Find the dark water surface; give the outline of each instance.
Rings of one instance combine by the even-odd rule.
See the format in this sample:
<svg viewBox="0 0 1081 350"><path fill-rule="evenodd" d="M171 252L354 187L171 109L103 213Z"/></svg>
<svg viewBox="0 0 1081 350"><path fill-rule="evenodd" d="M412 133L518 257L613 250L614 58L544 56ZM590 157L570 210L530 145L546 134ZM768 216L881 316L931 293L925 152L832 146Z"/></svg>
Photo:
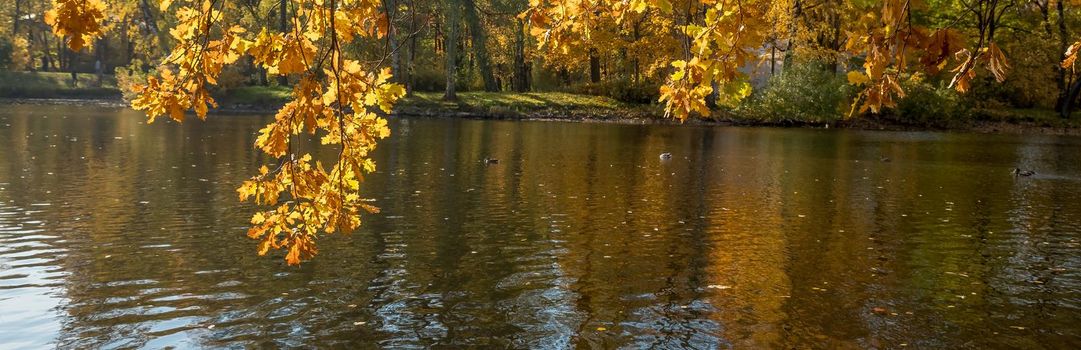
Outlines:
<svg viewBox="0 0 1081 350"><path fill-rule="evenodd" d="M251 207L237 203L236 186L265 162L250 146L265 116L216 116L205 122L143 124L143 117L132 111L72 106L0 106L0 348L259 347L325 346L555 348L1080 348L1081 336L1081 138L792 129L716 128L529 122L392 119L393 134L375 154L380 169L363 185L383 213L364 216L365 225L351 236L334 236L320 241L321 255L298 268L284 266L281 256L257 257L255 243L244 236ZM1038 176L1017 179L1009 173L1014 166L1037 170ZM485 155L502 160L497 166L482 166ZM660 162L660 152L673 152L672 161Z"/></svg>

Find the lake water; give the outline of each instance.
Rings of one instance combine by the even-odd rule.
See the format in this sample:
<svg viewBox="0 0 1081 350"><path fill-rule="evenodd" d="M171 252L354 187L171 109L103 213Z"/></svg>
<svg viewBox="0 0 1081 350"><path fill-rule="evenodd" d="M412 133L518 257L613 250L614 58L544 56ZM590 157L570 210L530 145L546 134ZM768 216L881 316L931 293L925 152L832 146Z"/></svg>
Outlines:
<svg viewBox="0 0 1081 350"><path fill-rule="evenodd" d="M266 161L250 145L266 116L212 116L207 122L145 124L139 112L96 107L0 105L0 348L306 347L310 346L558 348L1080 348L1081 332L1081 138L900 132L415 119L391 119L392 134L374 155L380 169L362 186L383 212L364 216L364 226L350 236L334 235L320 241L321 255L297 268L285 266L280 253L260 258L244 231L253 207L238 202L235 188ZM1037 171L1037 176L1017 178L1009 172L1016 166ZM501 159L498 165L482 165L484 156ZM662 151L674 154L670 162L658 160Z"/></svg>

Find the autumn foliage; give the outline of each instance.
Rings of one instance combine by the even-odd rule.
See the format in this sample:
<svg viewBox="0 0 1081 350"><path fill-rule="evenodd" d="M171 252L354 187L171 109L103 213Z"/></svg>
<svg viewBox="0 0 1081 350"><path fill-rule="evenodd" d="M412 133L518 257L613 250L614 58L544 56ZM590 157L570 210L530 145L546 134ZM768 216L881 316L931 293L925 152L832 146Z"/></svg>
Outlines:
<svg viewBox="0 0 1081 350"><path fill-rule="evenodd" d="M103 34L102 21L104 17L105 5L101 0L54 0L53 8L45 13L45 22L53 28L53 32L58 36L67 38L67 45L74 51L78 51Z"/></svg>
<svg viewBox="0 0 1081 350"><path fill-rule="evenodd" d="M237 189L240 200L258 204L263 208L252 216L248 236L259 241L259 254L285 248L287 263L295 264L316 254L315 240L321 233L350 232L361 224L359 213L377 211L360 196L361 182L376 166L368 155L389 132L383 117L406 90L391 79L396 73L385 59L396 52L389 43L393 22L387 14L393 2L369 0L291 0L278 31L262 24L259 31L236 24L239 4L222 0L161 0L159 10L173 14L176 22L167 33L175 43L154 74L136 88L132 107L146 112L151 122L162 116L181 123L190 111L202 120L217 104L207 88L216 85L225 67L247 61L272 76L286 77L292 86L291 98L259 133L254 146L274 160ZM683 120L696 115L707 116L718 106L734 106L753 93L748 67L758 67L782 46L787 57L799 53L822 60L845 72L848 83L859 89L849 114L876 113L896 105L905 96L902 81L924 75L946 75L951 87L961 93L971 90L973 80L981 73L1003 82L1011 67L994 35L1011 3L987 0L929 4L914 0L853 1L826 0L812 4L799 0L532 0L516 18L518 31L525 27L553 63L598 62L598 48L619 52L634 63L636 84L639 64L665 78L658 91L667 115ZM105 5L99 0L56 0L45 18L57 35L66 36L69 48L78 50L102 35ZM301 137L317 137L325 147L336 147L338 156L332 161L318 161L298 144ZM958 18L948 23L920 20L937 6L953 8ZM379 60L360 60L345 47L382 50ZM1069 47L1061 69L1072 68L1081 43ZM974 23L967 31L957 28L962 23ZM387 37L388 45L371 45Z"/></svg>
<svg viewBox="0 0 1081 350"><path fill-rule="evenodd" d="M619 25L636 17L672 18L671 30L680 33L685 41L681 49L668 53L672 73L661 88L661 101L665 103L667 112L682 120L692 115L709 115L707 99L712 97L719 105L733 105L751 94L748 73L741 69L758 60L762 50L781 41L791 43L805 41L822 40L823 31L844 32L843 45L834 56L863 58L863 66L848 73L850 83L863 88L853 106L855 110L877 112L883 108L895 106L895 99L905 96L900 82L904 75L914 70L935 74L948 68L953 75L951 85L961 92L967 91L980 66L1002 82L1009 67L1005 55L993 40L996 21L1009 6L993 1L974 1L966 4L979 24L977 43L968 47L960 32L951 28L931 28L913 24L913 9L926 6L921 1L889 0L867 3L826 1L815 4L806 4L799 0L779 1L753 0L704 0L696 1L648 0L614 1L581 0L555 1L533 0L527 14L534 34L548 50L581 52L592 44L593 35L605 31L599 27L607 23ZM843 25L839 19L834 27L800 26L800 16L809 17L803 10L815 6L832 9L829 18L849 18Z"/></svg>
<svg viewBox="0 0 1081 350"><path fill-rule="evenodd" d="M359 38L380 38L386 33L387 23L379 3L365 0L296 1L297 10L292 19L292 33L273 33L268 30L253 34L232 23L222 7L230 5L223 1L164 1L159 5L174 12L178 21L169 33L177 43L158 69L159 74L148 78L146 84L134 87L138 96L132 101L132 107L146 112L151 122L162 115L181 123L189 110L202 120L216 103L207 88L215 84L224 67L246 57L272 74L288 76L298 81L293 87L292 98L260 132L254 146L277 161L237 188L240 201L249 200L268 209L258 211L252 217L248 236L259 241L259 254L266 254L271 249L287 249L286 260L291 266L316 254L315 238L321 233L350 232L360 225L360 211L374 212L378 209L366 203L358 191L365 174L374 171L375 164L368 156L379 140L390 135L386 123L379 113L389 113L394 102L404 94L404 87L390 82L391 71L377 62L362 62L343 57L342 47ZM55 10L65 32L77 39L97 36L96 27L84 22L92 21L98 1L88 9L79 9L79 1L64 2ZM330 163L317 161L296 142L302 134L319 136L322 144L338 148L337 159ZM83 42L73 39L69 42L73 49Z"/></svg>

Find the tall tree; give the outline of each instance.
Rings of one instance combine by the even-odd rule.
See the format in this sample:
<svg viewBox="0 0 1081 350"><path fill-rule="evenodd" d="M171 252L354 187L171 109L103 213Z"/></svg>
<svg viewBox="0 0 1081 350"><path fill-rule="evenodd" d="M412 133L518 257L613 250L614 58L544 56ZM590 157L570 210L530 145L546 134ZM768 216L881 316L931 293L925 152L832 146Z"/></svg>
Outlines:
<svg viewBox="0 0 1081 350"><path fill-rule="evenodd" d="M12 38L17 37L19 32L20 23L22 15L21 6L23 0L14 0L13 23Z"/></svg>
<svg viewBox="0 0 1081 350"><path fill-rule="evenodd" d="M526 25L522 19L516 19L514 31L515 36L514 45L513 67L512 80L512 87L514 91L521 92L525 92L531 90L530 79L531 74L530 67L526 61L525 52L526 39L525 30Z"/></svg>
<svg viewBox="0 0 1081 350"><path fill-rule="evenodd" d="M417 46L418 26L418 21L416 9L417 5L415 0L410 0L409 7L409 24L408 51L406 58L405 68L401 73L405 75L400 79L405 85L407 95L412 95L415 85L415 67Z"/></svg>
<svg viewBox="0 0 1081 350"><path fill-rule="evenodd" d="M443 99L448 100L457 100L456 87L458 70L457 69L459 36L460 18L460 5L457 0L443 0L444 9L443 22L444 39L443 43L445 58L445 67L446 84Z"/></svg>
<svg viewBox="0 0 1081 350"><path fill-rule="evenodd" d="M386 38L388 48L390 51L390 66L392 71L395 75L395 82L402 82L401 78L405 76L401 74L401 52L399 43L398 32L399 23L398 22L398 3L394 0L383 0L384 6L388 19L388 26Z"/></svg>
<svg viewBox="0 0 1081 350"><path fill-rule="evenodd" d="M474 0L461 0L461 5L464 11L466 23L469 26L474 55L477 67L483 81L485 91L498 91L499 87L491 68L490 62L487 49L487 35L478 15L478 11L477 6Z"/></svg>
<svg viewBox="0 0 1081 350"><path fill-rule="evenodd" d="M278 13L279 17L279 31L284 35L288 36L288 18L290 18L288 15L288 0L280 0L279 3ZM277 79L279 86L288 86L288 78L285 74L280 74Z"/></svg>
<svg viewBox="0 0 1081 350"><path fill-rule="evenodd" d="M1068 43L1068 30L1065 17L1064 0L1055 1L1056 5L1059 49L1059 52L1066 52ZM1067 81L1068 74L1066 68L1058 64L1055 68L1057 69L1056 76L1060 93L1056 101L1056 108L1065 111L1062 107L1068 97L1068 87L1071 82ZM1069 117L1068 111L1062 114L1065 119Z"/></svg>
<svg viewBox="0 0 1081 350"><path fill-rule="evenodd" d="M588 52L589 63L589 67L590 83L599 83L601 79L601 74L600 59L596 48L590 48Z"/></svg>

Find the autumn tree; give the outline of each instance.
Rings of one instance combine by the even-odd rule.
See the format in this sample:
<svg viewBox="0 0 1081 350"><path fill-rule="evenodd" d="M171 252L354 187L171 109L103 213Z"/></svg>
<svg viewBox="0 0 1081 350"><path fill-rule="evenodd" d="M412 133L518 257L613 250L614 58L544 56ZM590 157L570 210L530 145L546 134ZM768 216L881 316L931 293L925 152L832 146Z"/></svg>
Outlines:
<svg viewBox="0 0 1081 350"><path fill-rule="evenodd" d="M460 12L461 8L456 0L443 0L444 11L443 16L444 46L445 62L444 70L446 81L445 89L443 99L448 100L457 100L457 82L458 58L458 47L460 27Z"/></svg>
<svg viewBox="0 0 1081 350"><path fill-rule="evenodd" d="M496 82L490 63L487 46L488 36L479 15L479 11L474 0L460 0L460 5L464 12L464 17L470 31L471 38L471 42L477 67L482 79L485 91L498 91L499 87Z"/></svg>

